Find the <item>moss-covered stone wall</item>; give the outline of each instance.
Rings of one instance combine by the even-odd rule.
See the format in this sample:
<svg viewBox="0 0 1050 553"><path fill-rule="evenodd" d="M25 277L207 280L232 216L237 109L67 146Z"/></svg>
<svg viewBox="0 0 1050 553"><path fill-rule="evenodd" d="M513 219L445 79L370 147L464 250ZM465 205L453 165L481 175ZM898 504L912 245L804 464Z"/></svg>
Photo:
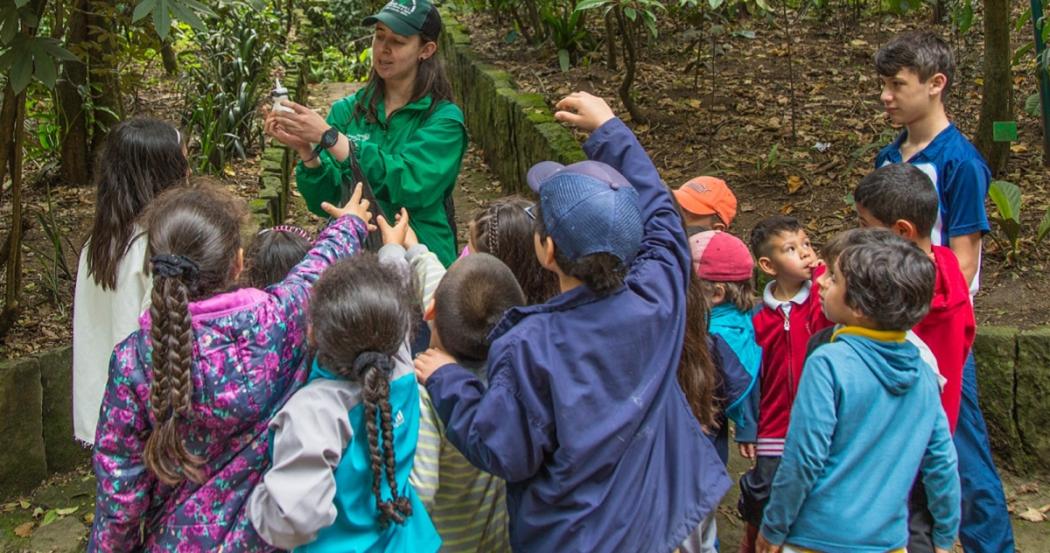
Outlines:
<svg viewBox="0 0 1050 553"><path fill-rule="evenodd" d="M440 42L439 52L443 59L453 87L456 101L463 109L470 139L482 149L487 163L500 180L506 193L522 193L527 191L525 176L528 168L539 161L552 160L567 164L585 159L582 149L569 130L555 121L542 95L520 92L507 72L480 62L472 48L468 30L446 11L442 15L445 26Z"/></svg>

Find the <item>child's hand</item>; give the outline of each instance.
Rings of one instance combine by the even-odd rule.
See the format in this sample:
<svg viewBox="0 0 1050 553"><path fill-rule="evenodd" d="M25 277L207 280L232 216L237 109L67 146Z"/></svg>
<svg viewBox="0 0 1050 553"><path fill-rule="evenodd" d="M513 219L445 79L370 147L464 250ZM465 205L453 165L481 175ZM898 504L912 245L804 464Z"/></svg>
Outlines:
<svg viewBox="0 0 1050 553"><path fill-rule="evenodd" d="M416 234L410 225L407 227L404 242L404 247L408 249L420 243Z"/></svg>
<svg viewBox="0 0 1050 553"><path fill-rule="evenodd" d="M396 223L391 226L383 215L377 216L377 224L382 236L383 245L392 244L405 245L409 217L405 208L402 208L396 216Z"/></svg>
<svg viewBox="0 0 1050 553"><path fill-rule="evenodd" d="M754 460L756 456L756 448L755 444L751 443L737 443L739 451L741 456L747 459Z"/></svg>
<svg viewBox="0 0 1050 553"><path fill-rule="evenodd" d="M375 226L371 224L371 219L372 215L369 209L370 203L367 199L363 199L363 186L359 182L355 187L352 196L344 206L340 208L333 205L327 202L321 204L322 209L332 217L337 219L346 215L355 215L365 222L370 231L375 230Z"/></svg>
<svg viewBox="0 0 1050 553"><path fill-rule="evenodd" d="M414 364L417 379L420 383L425 385L430 376L440 368L448 364L457 362L449 354L440 349L432 347L418 355L415 359Z"/></svg>
<svg viewBox="0 0 1050 553"><path fill-rule="evenodd" d="M770 544L761 532L758 535L755 546L756 553L780 553L783 546Z"/></svg>
<svg viewBox="0 0 1050 553"><path fill-rule="evenodd" d="M555 119L567 123L588 132L593 131L609 120L615 117L614 113L603 99L584 92L575 92L559 101L556 105Z"/></svg>

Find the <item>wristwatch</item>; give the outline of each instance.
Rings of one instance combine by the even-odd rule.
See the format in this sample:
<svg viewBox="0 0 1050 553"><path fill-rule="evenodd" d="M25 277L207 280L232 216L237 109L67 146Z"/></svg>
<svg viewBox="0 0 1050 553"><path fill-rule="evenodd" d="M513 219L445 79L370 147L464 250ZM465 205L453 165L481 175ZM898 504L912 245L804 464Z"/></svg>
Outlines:
<svg viewBox="0 0 1050 553"><path fill-rule="evenodd" d="M335 146L338 141L339 131L333 127L329 127L321 136L321 141L317 144L313 150L313 156L303 161L312 161L318 157L321 152Z"/></svg>

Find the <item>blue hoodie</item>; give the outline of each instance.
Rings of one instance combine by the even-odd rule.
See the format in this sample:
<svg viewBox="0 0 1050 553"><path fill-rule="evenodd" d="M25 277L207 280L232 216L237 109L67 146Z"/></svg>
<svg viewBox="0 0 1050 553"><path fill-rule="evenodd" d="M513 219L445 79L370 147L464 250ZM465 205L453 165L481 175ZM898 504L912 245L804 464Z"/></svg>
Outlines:
<svg viewBox="0 0 1050 553"><path fill-rule="evenodd" d="M446 437L474 465L506 480L511 547L516 551L563 552L619 551L664 553L674 550L717 506L730 484L725 468L691 412L675 376L684 340L686 289L692 267L686 238L669 192L643 148L622 121L614 118L592 133L584 148L589 157L617 168L636 188L644 226L643 244L620 289L600 297L583 284L543 304L511 309L491 334L487 387L473 372L453 364L439 368L425 383L437 412L446 425Z"/></svg>
<svg viewBox="0 0 1050 553"><path fill-rule="evenodd" d="M736 425L737 442L757 442L757 393L752 393L759 376L762 352L756 341L751 312L739 310L733 303L723 303L713 307L710 312L709 334L722 338L736 356L739 362L750 377L746 389L732 400L727 399L726 414Z"/></svg>
<svg viewBox="0 0 1050 553"><path fill-rule="evenodd" d="M958 531L961 500L955 450L940 399L936 377L923 362L916 347L903 339L905 333L846 327L837 331L831 343L816 349L806 363L792 411L784 453L775 477L769 504L765 510L761 533L773 544L789 544L830 553L847 552L884 552L905 547L908 541L907 498L920 470L933 520L933 542L936 547L951 549Z"/></svg>

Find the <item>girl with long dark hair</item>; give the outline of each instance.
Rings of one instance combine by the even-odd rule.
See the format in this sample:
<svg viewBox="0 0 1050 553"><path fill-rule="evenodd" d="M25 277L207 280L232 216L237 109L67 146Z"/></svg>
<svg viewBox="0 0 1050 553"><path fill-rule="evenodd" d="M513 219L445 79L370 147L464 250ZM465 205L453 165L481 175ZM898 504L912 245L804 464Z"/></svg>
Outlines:
<svg viewBox="0 0 1050 553"><path fill-rule="evenodd" d="M358 251L366 230L368 205L358 189L345 209L325 206L335 220L322 232L305 258L280 282L265 289L232 289L243 267L240 233L245 211L243 202L210 187L179 187L156 199L146 215L152 280L151 304L138 329L116 346L101 410L93 461L98 487L89 551L176 551L191 543L195 551L274 551L253 531L244 506L269 464L269 421L306 378L306 306L313 283L329 265Z"/></svg>
<svg viewBox="0 0 1050 553"><path fill-rule="evenodd" d="M185 182L189 172L183 137L173 125L154 119L136 118L117 124L108 135L96 163L96 194L94 223L80 256L75 291L73 321L73 405L75 438L89 444L94 443L98 414L107 380L110 357L114 346L138 328L138 319L148 304L152 280L146 264L147 235L136 220L154 197L171 187Z"/></svg>

